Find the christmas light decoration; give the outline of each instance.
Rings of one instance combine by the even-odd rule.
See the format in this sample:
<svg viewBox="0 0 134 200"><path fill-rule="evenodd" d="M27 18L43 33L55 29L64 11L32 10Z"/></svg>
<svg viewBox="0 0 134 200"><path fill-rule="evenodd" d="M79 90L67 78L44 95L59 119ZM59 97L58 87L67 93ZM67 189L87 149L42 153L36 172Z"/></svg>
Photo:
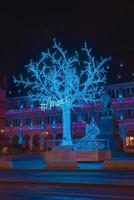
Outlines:
<svg viewBox="0 0 134 200"><path fill-rule="evenodd" d="M69 56L67 52L61 47L61 43L57 43L55 38L53 42L52 50L48 49L47 51L42 53L41 59L37 62L31 61L26 67L27 72L32 75L28 78L24 79L21 74L19 80L14 77L14 81L18 87L20 84L24 85L24 88L28 88L29 90L28 94L31 101L38 101L42 110L56 106L60 107L62 111L63 134L62 145L72 145L71 132L71 124L70 120L71 110L74 106L80 106L81 104L89 102L94 103L99 97L102 93L106 82L106 70L107 62L112 58L104 58L96 59L92 54L92 49L88 48L86 42L82 48L82 52L84 52L85 56L84 62L82 63L83 69L79 74L76 69L77 65L80 65L78 54L75 50L74 56Z"/></svg>

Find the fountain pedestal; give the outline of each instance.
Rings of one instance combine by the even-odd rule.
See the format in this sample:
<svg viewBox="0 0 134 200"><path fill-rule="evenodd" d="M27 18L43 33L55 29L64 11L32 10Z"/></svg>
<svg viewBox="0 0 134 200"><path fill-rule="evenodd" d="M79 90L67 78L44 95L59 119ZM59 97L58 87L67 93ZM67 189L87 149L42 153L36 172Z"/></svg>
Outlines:
<svg viewBox="0 0 134 200"><path fill-rule="evenodd" d="M102 117L98 123L97 122L100 132L100 134L96 137L99 139L105 139L109 141L109 150L113 151L112 152L117 150L117 146L116 137L114 130L114 123L112 118L110 117Z"/></svg>

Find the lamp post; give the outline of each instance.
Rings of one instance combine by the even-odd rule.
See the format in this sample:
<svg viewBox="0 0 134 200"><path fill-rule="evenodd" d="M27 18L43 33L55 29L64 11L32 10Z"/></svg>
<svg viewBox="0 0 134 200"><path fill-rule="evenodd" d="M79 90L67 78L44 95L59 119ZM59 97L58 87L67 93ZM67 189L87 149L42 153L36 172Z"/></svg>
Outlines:
<svg viewBox="0 0 134 200"><path fill-rule="evenodd" d="M120 119L121 121L124 120L123 106L123 100L124 100L122 92L120 92L118 98L119 102L121 105Z"/></svg>
<svg viewBox="0 0 134 200"><path fill-rule="evenodd" d="M13 139L12 132L13 125L11 121L10 126L10 130L9 143L10 152L12 155L12 151L13 141L12 137Z"/></svg>
<svg viewBox="0 0 134 200"><path fill-rule="evenodd" d="M56 135L57 129L57 125L55 121L53 121L52 126L53 133L51 134L53 134L54 146L55 148L56 144Z"/></svg>
<svg viewBox="0 0 134 200"><path fill-rule="evenodd" d="M23 126L21 121L18 134L19 140L18 139L18 144L21 145L23 144Z"/></svg>
<svg viewBox="0 0 134 200"><path fill-rule="evenodd" d="M44 137L45 125L43 121L41 123L41 137L40 146L40 150L44 150L44 143L45 145L44 141L45 137L44 139L45 135Z"/></svg>

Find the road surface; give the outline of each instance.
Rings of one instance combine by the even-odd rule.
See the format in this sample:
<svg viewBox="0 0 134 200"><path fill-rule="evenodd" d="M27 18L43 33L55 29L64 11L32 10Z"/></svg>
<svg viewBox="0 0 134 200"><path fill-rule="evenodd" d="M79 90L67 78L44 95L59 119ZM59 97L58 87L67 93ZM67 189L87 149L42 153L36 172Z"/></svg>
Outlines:
<svg viewBox="0 0 134 200"><path fill-rule="evenodd" d="M96 172L88 171L43 171L39 170L33 171L18 171L14 170L8 171L2 171L1 169L0 174L0 182L8 181L27 182L34 182L45 183L43 182L52 183L68 183L87 184L101 184L110 185L108 184L114 185L112 184L119 185L127 185L134 186L134 172L117 172L119 171L113 172L108 172L100 171Z"/></svg>
<svg viewBox="0 0 134 200"><path fill-rule="evenodd" d="M119 189L110 189L100 188L102 189L96 188L92 189L88 188L71 187L55 186L30 186L26 185L21 186L11 185L0 185L0 199L11 200L37 200L133 200L134 198L134 191L130 189L125 190Z"/></svg>

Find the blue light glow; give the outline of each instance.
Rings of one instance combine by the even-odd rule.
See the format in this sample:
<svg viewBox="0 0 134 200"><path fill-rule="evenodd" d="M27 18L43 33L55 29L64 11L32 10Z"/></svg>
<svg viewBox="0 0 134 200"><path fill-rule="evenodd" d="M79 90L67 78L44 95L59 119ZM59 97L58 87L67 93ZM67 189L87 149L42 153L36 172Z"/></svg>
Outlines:
<svg viewBox="0 0 134 200"><path fill-rule="evenodd" d="M33 103L31 103L30 106L30 111L33 111L34 107Z"/></svg>
<svg viewBox="0 0 134 200"><path fill-rule="evenodd" d="M120 66L121 67L125 66L121 63Z"/></svg>
<svg viewBox="0 0 134 200"><path fill-rule="evenodd" d="M124 118L123 113L121 113L120 116L120 120L123 120Z"/></svg>
<svg viewBox="0 0 134 200"><path fill-rule="evenodd" d="M45 125L43 121L41 123L41 130L45 130Z"/></svg>
<svg viewBox="0 0 134 200"><path fill-rule="evenodd" d="M30 129L31 131L34 127L34 125L32 121L30 124Z"/></svg>
<svg viewBox="0 0 134 200"><path fill-rule="evenodd" d="M22 103L20 106L20 111L22 111L24 107Z"/></svg>
<svg viewBox="0 0 134 200"><path fill-rule="evenodd" d="M119 79L123 78L122 77L120 73L117 75L118 80Z"/></svg>
<svg viewBox="0 0 134 200"><path fill-rule="evenodd" d="M57 126L55 121L53 121L52 126L52 127L54 130Z"/></svg>
<svg viewBox="0 0 134 200"><path fill-rule="evenodd" d="M23 125L21 121L18 133L19 141L18 139L18 144L21 144L19 145L23 144Z"/></svg>
<svg viewBox="0 0 134 200"><path fill-rule="evenodd" d="M123 98L123 94L121 93L119 93L119 98L122 99Z"/></svg>

